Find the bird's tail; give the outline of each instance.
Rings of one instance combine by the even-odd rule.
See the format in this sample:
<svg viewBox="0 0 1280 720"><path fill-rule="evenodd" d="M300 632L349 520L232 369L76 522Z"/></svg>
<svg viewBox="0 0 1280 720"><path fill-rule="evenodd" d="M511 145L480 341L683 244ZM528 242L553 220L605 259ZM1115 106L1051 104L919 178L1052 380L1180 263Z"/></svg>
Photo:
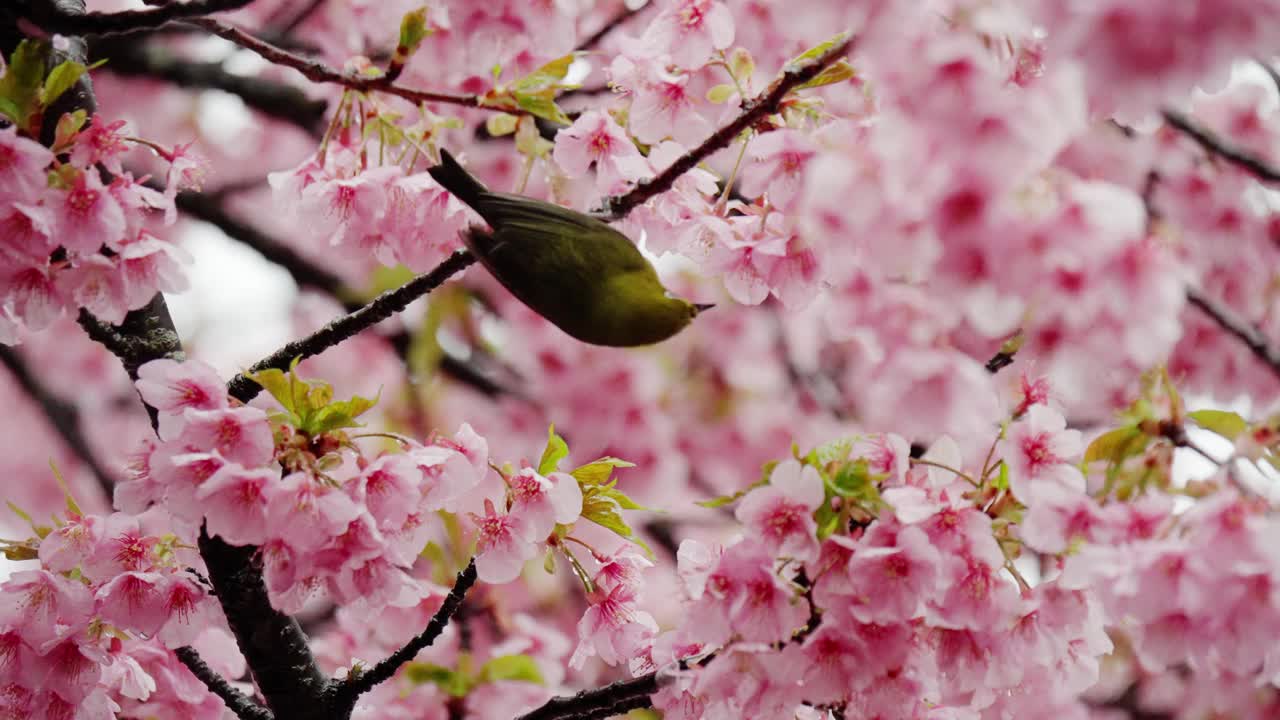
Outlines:
<svg viewBox="0 0 1280 720"><path fill-rule="evenodd" d="M440 148L441 162L426 171L442 186L469 206L475 207L481 195L487 192L487 188L477 179L469 173L445 150Z"/></svg>

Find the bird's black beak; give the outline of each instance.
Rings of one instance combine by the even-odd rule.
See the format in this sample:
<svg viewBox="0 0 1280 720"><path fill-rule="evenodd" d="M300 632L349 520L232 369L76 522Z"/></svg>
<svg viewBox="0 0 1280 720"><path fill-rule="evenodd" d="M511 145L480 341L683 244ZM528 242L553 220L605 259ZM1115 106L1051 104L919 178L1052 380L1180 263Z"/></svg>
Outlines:
<svg viewBox="0 0 1280 720"><path fill-rule="evenodd" d="M693 305L698 312L699 313L712 308L715 307L715 304L700 304L694 303Z"/></svg>

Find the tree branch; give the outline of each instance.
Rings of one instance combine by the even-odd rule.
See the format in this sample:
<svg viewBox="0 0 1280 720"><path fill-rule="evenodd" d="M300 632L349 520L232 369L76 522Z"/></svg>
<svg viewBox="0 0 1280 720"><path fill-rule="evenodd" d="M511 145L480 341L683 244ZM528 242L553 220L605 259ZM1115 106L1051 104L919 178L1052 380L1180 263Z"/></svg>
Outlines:
<svg viewBox="0 0 1280 720"><path fill-rule="evenodd" d="M330 682L323 676L296 621L271 607L262 575L259 548L232 546L220 539L211 537L201 529L198 545L220 605L257 684L271 708L290 708L290 717L302 720L319 720L330 717L326 700ZM163 296L158 292L145 307L129 312L118 327L103 322L82 308L78 320L90 337L106 346L120 361L131 378L136 380L141 365L162 357L181 361L186 358ZM86 85L82 94L73 94L83 109L93 111L92 90ZM154 430L158 428L158 412L144 402ZM78 9L69 1L59 11L70 13ZM77 38L72 48L84 48Z"/></svg>
<svg viewBox="0 0 1280 720"><path fill-rule="evenodd" d="M1269 341L1258 329L1224 305L1212 300L1194 288L1187 288L1186 295L1188 302L1201 310L1225 331L1241 340L1252 352L1270 368L1273 373L1280 377L1280 352L1270 345Z"/></svg>
<svg viewBox="0 0 1280 720"><path fill-rule="evenodd" d="M316 289L341 300L347 313L358 311L362 305L343 299L345 282L339 276L295 251L289 246L230 213L225 209L219 192L182 192L177 195L176 204L179 209L191 217L211 224L233 239L262 254L265 259L283 268L300 287ZM455 356L446 353L440 358L439 369L450 377L469 386L488 397L503 395L522 397L518 392L504 386ZM386 338L402 358L407 357L411 340L407 333L401 332Z"/></svg>
<svg viewBox="0 0 1280 720"><path fill-rule="evenodd" d="M1261 181L1269 183L1280 182L1280 170L1273 167L1262 157L1247 150L1233 146L1207 129L1197 125L1186 116L1171 109L1164 109L1161 114L1167 124L1188 136L1208 152L1233 164L1248 172Z"/></svg>
<svg viewBox="0 0 1280 720"><path fill-rule="evenodd" d="M30 369L13 347L0 345L0 361L11 373L18 384L43 411L50 424L68 448L91 472L105 496L107 505L111 505L115 482L98 461L81 430L78 408L53 394L31 373Z"/></svg>
<svg viewBox="0 0 1280 720"><path fill-rule="evenodd" d="M457 576L454 586L423 632L367 671L352 676L335 691L338 707L346 707L348 702L353 705L357 698L393 676L403 664L415 657L421 650L431 646L435 639L442 633L459 609L467 593L478 578L474 560Z"/></svg>
<svg viewBox="0 0 1280 720"><path fill-rule="evenodd" d="M539 707L521 716L516 720L559 720L599 718L651 705L651 695L660 689L656 671L627 681L619 681L597 689L583 691L571 696L554 697Z"/></svg>
<svg viewBox="0 0 1280 720"><path fill-rule="evenodd" d="M274 720L275 715L235 688L224 678L206 664L195 649L189 646L182 646L174 651L179 660L191 671L193 675L203 682L209 690L223 700L224 704L241 720Z"/></svg>
<svg viewBox="0 0 1280 720"><path fill-rule="evenodd" d="M336 296L345 284L338 275L302 256L291 247L228 212L217 196L201 192L187 191L178 193L176 203L177 208L190 217L209 223L230 237L261 253L267 260L284 268L300 286L317 288Z"/></svg>
<svg viewBox="0 0 1280 720"><path fill-rule="evenodd" d="M826 67L847 55L856 40L850 36L805 65L787 68L763 93L744 103L738 117L716 131L698 146L681 157L654 178L642 181L625 194L606 198L603 202L602 219L613 220L622 218L637 206L670 189L678 178L715 152L727 146L741 133L769 115L778 112L788 93L796 87L814 78Z"/></svg>
<svg viewBox="0 0 1280 720"><path fill-rule="evenodd" d="M462 249L455 252L430 272L416 277L401 287L383 293L360 309L338 318L306 337L289 343L252 366L247 373L257 372L269 368L286 370L294 359L315 356L402 310L415 300L437 288L452 276L476 262L475 256L468 250ZM249 378L245 372L232 379L228 386L229 395L247 403L260 392L261 387Z"/></svg>
<svg viewBox="0 0 1280 720"><path fill-rule="evenodd" d="M310 650L306 636L295 619L272 607L263 579L260 549L254 546L235 546L208 534L202 526L197 545L209 571L209 578L239 647L252 671L254 680L268 704L278 715L286 709L290 718L314 720L347 716L329 714L333 706L327 701L335 684L321 672Z"/></svg>
<svg viewBox="0 0 1280 720"><path fill-rule="evenodd" d="M281 26L278 30L278 34L283 35L288 35L309 18L324 4L326 0L311 0L310 3Z"/></svg>
<svg viewBox="0 0 1280 720"><path fill-rule="evenodd" d="M649 2L634 9L624 6L599 29L576 46L575 51L580 52L590 50L608 35L640 12L657 3Z"/></svg>
<svg viewBox="0 0 1280 720"><path fill-rule="evenodd" d="M374 77L357 76L338 71L321 62L300 56L256 37L232 25L212 19L206 18L190 21L195 25L258 54L271 63L292 68L313 82L335 84L361 92L378 91L397 96L417 103L434 102L505 112L512 114L529 114L520 108L485 106L478 95L426 91L403 87L382 76Z"/></svg>
<svg viewBox="0 0 1280 720"><path fill-rule="evenodd" d="M237 75L227 72L221 62L200 62L184 59L160 47L128 40L99 43L93 47L93 55L110 59L104 67L107 71L124 77L137 76L151 77L188 89L214 89L236 95L250 108L268 116L291 123L315 136L322 131L327 104L326 100L309 98L299 89L290 85L260 78Z"/></svg>
<svg viewBox="0 0 1280 720"><path fill-rule="evenodd" d="M205 16L218 12L233 10L247 5L253 0L191 0L187 2L176 2L143 10L128 10L108 13L100 12L74 13L52 3L37 1L27 19L47 32L68 35L109 35L157 28L174 21Z"/></svg>

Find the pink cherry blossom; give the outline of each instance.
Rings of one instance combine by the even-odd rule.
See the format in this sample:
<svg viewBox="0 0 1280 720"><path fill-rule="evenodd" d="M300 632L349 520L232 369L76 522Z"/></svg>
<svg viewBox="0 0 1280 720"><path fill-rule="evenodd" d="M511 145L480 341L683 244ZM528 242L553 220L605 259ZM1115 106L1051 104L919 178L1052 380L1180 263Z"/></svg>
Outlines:
<svg viewBox="0 0 1280 720"><path fill-rule="evenodd" d="M650 24L642 39L645 44L670 55L673 62L680 67L694 69L699 68L711 58L713 51L726 49L734 40L734 20L727 6L717 0L677 0L664 9Z"/></svg>
<svg viewBox="0 0 1280 720"><path fill-rule="evenodd" d="M814 468L789 459L774 468L767 486L753 490L742 500L735 512L736 517L772 554L808 561L816 558L818 551L814 513L823 500L824 492L822 480Z"/></svg>
<svg viewBox="0 0 1280 720"><path fill-rule="evenodd" d="M72 252L83 254L96 253L101 246L123 239L126 229L126 220L124 212L115 198L102 183L95 171L78 173L57 200L58 242Z"/></svg>
<svg viewBox="0 0 1280 720"><path fill-rule="evenodd" d="M1083 450L1079 431L1067 430L1065 418L1058 412L1044 405L1037 404L1030 407L1024 418L1010 426L1005 439L1001 441L1001 455L1009 467L1010 485L1016 497L1028 503L1034 494L1034 487L1039 484L1052 483L1080 493L1084 490L1084 479L1070 463Z"/></svg>
<svg viewBox="0 0 1280 720"><path fill-rule="evenodd" d="M524 529L513 515L497 512L491 500L485 499L484 516L470 515L478 528L476 566L478 577L485 582L497 584L509 582L518 577L526 561L536 555L537 545L526 539Z"/></svg>
<svg viewBox="0 0 1280 720"><path fill-rule="evenodd" d="M222 409L228 406L227 394L223 382L210 366L197 360L189 360L182 363L167 359L152 360L138 369L137 390L147 404L157 409L160 414L160 435L163 440L175 438L182 425L182 420L184 409L209 410Z"/></svg>
<svg viewBox="0 0 1280 720"><path fill-rule="evenodd" d="M570 176L583 176L594 163L596 170L596 186L603 192L611 193L622 190L628 184L649 175L648 165L626 133L609 115L589 110L578 117L570 127L557 133L553 159Z"/></svg>
<svg viewBox="0 0 1280 720"><path fill-rule="evenodd" d="M10 125L0 129L0 195L7 201L11 199L24 200L31 199L47 185L45 170L52 162L54 158L52 152L39 143L19 135L15 127Z"/></svg>
<svg viewBox="0 0 1280 720"><path fill-rule="evenodd" d="M100 115L92 115L87 126L77 134L71 153L71 162L82 168L90 168L101 163L115 175L124 172L119 156L128 150L129 146L125 139L127 132L125 120L104 121Z"/></svg>
<svg viewBox="0 0 1280 720"><path fill-rule="evenodd" d="M642 645L657 633L657 625L648 613L640 610L634 605L636 594L634 588L618 585L607 591L602 589L598 591L578 624L579 642L569 662L571 668L581 668L587 658L597 656L608 665L617 665L630 658L638 652Z"/></svg>
<svg viewBox="0 0 1280 720"><path fill-rule="evenodd" d="M554 472L547 477L540 476L531 468L524 468L508 479L512 497L511 513L520 515L520 522L530 541L541 541L551 532L556 524L572 524L582 511L582 493L577 480L566 473Z"/></svg>
<svg viewBox="0 0 1280 720"><path fill-rule="evenodd" d="M937 551L930 545L927 535L918 527L908 526L897 529L889 543L881 544L886 539L875 538L870 534L864 537L863 544L854 553L846 569L850 580L849 590L852 595L850 611L859 622L885 624L910 621L921 611L920 598L932 596L937 590L942 561Z"/></svg>
<svg viewBox="0 0 1280 720"><path fill-rule="evenodd" d="M233 463L228 463L220 468L200 486L195 496L202 502L209 533L218 535L232 544L248 545L261 543L268 536L267 510L274 496L280 493L279 472L268 468L247 469Z"/></svg>
<svg viewBox="0 0 1280 720"><path fill-rule="evenodd" d="M118 575L99 589L96 594L96 612L103 619L119 627L138 632L145 636L153 636L169 618L169 599L168 576L155 572L127 572Z"/></svg>

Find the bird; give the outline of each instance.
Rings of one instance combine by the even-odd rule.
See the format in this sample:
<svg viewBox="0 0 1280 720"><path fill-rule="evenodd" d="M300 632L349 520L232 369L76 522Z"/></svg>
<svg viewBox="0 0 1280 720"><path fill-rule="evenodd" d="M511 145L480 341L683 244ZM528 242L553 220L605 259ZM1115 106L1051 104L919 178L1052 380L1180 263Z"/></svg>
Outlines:
<svg viewBox="0 0 1280 720"><path fill-rule="evenodd" d="M692 303L671 294L663 286L653 266L625 235L598 219L558 205L515 194L493 192L461 166L445 149L440 150L440 162L426 170L436 182L472 209L488 224L489 229L472 226L462 232L463 243L494 278L521 302L571 336L585 343L619 348L655 344L674 336L712 305Z"/></svg>

